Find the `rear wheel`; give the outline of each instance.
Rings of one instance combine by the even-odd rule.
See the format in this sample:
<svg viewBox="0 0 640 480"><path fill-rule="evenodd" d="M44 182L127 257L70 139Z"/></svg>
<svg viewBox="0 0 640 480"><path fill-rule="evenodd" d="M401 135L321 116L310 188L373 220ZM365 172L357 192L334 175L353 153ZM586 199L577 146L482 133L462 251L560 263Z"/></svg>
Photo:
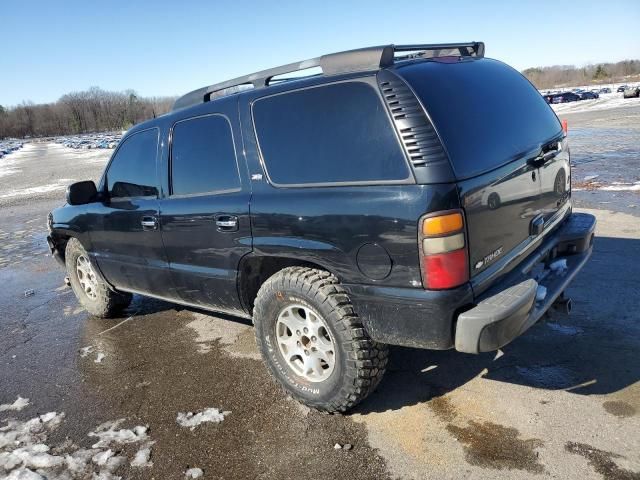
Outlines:
<svg viewBox="0 0 640 480"><path fill-rule="evenodd" d="M370 339L353 309L350 299L336 278L326 271L302 267L290 267L280 271L265 282L258 293L255 304L254 317L256 340L263 358L271 373L287 392L299 401L313 408L329 412L344 412L356 405L374 390L384 375L388 356L388 347Z"/></svg>
<svg viewBox="0 0 640 480"><path fill-rule="evenodd" d="M92 315L105 318L112 317L119 313L131 303L132 294L112 291L93 266L88 254L77 239L71 238L67 243L65 253L65 262L71 287L82 306Z"/></svg>

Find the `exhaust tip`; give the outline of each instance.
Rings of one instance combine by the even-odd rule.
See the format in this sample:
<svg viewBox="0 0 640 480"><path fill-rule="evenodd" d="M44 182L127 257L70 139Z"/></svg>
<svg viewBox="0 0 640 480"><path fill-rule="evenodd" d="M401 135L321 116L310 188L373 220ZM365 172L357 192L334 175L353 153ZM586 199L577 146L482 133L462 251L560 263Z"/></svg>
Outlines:
<svg viewBox="0 0 640 480"><path fill-rule="evenodd" d="M571 298L560 296L556 301L553 306L554 306L554 308L568 315L571 313L572 309L572 302Z"/></svg>

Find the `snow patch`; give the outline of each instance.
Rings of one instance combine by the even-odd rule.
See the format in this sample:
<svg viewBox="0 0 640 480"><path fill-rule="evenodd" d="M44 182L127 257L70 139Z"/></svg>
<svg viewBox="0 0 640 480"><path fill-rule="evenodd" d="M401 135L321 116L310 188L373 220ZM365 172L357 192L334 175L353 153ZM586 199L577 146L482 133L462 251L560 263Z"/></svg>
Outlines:
<svg viewBox="0 0 640 480"><path fill-rule="evenodd" d="M105 354L101 352L100 351L97 355L96 360L95 358L94 363L101 363L104 358L105 358Z"/></svg>
<svg viewBox="0 0 640 480"><path fill-rule="evenodd" d="M80 350L80 356L83 358L87 356L94 351L95 346L89 346L85 347L82 347Z"/></svg>
<svg viewBox="0 0 640 480"><path fill-rule="evenodd" d="M25 196L29 196L42 193L47 193L59 190L63 190L67 188L67 184L54 183L50 185L44 185L35 187L31 187L18 190L9 191L8 193L0 195L0 199L3 198L11 198Z"/></svg>
<svg viewBox="0 0 640 480"><path fill-rule="evenodd" d="M561 259L554 261L549 267L555 274L559 275L563 275L566 271L568 267L567 266L567 260L565 259Z"/></svg>
<svg viewBox="0 0 640 480"><path fill-rule="evenodd" d="M45 478L38 474L28 469L20 468L20 469L12 471L10 475L5 480L46 480Z"/></svg>
<svg viewBox="0 0 640 480"><path fill-rule="evenodd" d="M93 445L92 448L107 448L111 442L115 443L124 444L146 441L148 437L147 434L148 427L144 426L137 426L132 429L118 429L118 426L126 420L123 418L118 420L106 422L99 426L95 431L88 434L89 437L96 437L100 440Z"/></svg>
<svg viewBox="0 0 640 480"><path fill-rule="evenodd" d="M599 190L610 191L636 191L640 192L640 182L629 183L619 182L614 182L610 185L602 186L598 188Z"/></svg>
<svg viewBox="0 0 640 480"><path fill-rule="evenodd" d="M231 345L237 340L238 336L250 327L242 324L223 320L207 315L199 314L195 314L195 319L186 325L190 328L197 334L195 340L198 345L198 351L205 354L211 350L211 344L217 341L224 345Z"/></svg>
<svg viewBox="0 0 640 480"><path fill-rule="evenodd" d="M176 422L183 427L189 428L193 431L199 425L206 422L219 423L223 421L226 415L230 414L230 411L221 411L216 408L208 408L196 413L190 412L184 413L180 412L177 416Z"/></svg>
<svg viewBox="0 0 640 480"><path fill-rule="evenodd" d="M632 98L624 99L622 93L614 93L608 94L602 94L599 99L591 100L583 100L575 102L562 103L558 104L552 104L551 107L556 113L570 113L590 111L597 111L623 107L632 107L640 105L640 98Z"/></svg>
<svg viewBox="0 0 640 480"><path fill-rule="evenodd" d="M2 479L25 480L37 479L60 480L84 480L88 479L117 480L121 478L112 473L127 463L127 457L116 454L120 445L141 441L146 441L131 462L131 466L152 467L150 460L152 442L147 440L147 427L139 426L130 429L118 428L125 419L106 422L88 435L99 439L92 449L80 449L69 442L53 449L56 453L52 453L51 447L46 443L48 434L58 427L64 418L64 413L50 412L26 421L6 420L6 426L0 427L0 472L4 472Z"/></svg>
<svg viewBox="0 0 640 480"><path fill-rule="evenodd" d="M61 422L64 417L64 413L51 412L39 416L25 422L12 419L7 420L7 425L0 428L0 449L13 445L31 445L39 443L41 438L48 431L55 429Z"/></svg>
<svg viewBox="0 0 640 480"><path fill-rule="evenodd" d="M539 302L543 301L546 297L547 293L547 288L539 284L536 293L536 301Z"/></svg>
<svg viewBox="0 0 640 480"><path fill-rule="evenodd" d="M151 451L151 446L154 442L150 442L146 444L146 445L139 449L135 456L135 457L131 463L131 467L152 467L154 462L150 461Z"/></svg>
<svg viewBox="0 0 640 480"><path fill-rule="evenodd" d="M202 469L198 468L190 468L185 471L185 478L191 479L195 479L200 478L202 477L204 473Z"/></svg>
<svg viewBox="0 0 640 480"><path fill-rule="evenodd" d="M13 404L4 404L0 405L0 412L12 410L13 411L20 411L29 405L29 399L18 396L16 400Z"/></svg>

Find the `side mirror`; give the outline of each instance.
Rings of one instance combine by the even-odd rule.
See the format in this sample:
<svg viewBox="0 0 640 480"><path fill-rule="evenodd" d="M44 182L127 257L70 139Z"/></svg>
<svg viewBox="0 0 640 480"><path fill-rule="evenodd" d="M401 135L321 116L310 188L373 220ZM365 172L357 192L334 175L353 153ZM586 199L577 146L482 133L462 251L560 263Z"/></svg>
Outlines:
<svg viewBox="0 0 640 480"><path fill-rule="evenodd" d="M97 189L95 183L92 181L83 181L68 185L66 192L66 200L69 205L82 205L90 203L96 200L97 194Z"/></svg>

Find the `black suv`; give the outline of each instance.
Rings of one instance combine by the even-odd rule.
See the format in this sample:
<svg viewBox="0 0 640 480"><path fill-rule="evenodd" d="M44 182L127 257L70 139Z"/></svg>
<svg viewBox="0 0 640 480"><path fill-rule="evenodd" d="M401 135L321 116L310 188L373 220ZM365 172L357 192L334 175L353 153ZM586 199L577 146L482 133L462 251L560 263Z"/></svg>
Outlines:
<svg viewBox="0 0 640 480"><path fill-rule="evenodd" d="M66 205L50 213L48 242L55 257L65 264L73 291L91 315L112 316L128 305L133 293L253 319L258 347L273 376L297 399L322 411L346 411L366 397L379 383L387 366L388 344L476 353L499 349L536 323L553 304L571 305L562 292L591 255L595 223L594 216L572 213L569 152L566 130L538 92L520 73L498 61L485 58L483 42L438 45L381 46L333 54L264 71L191 92L177 100L173 112L133 127L119 143L97 187L90 181L69 186Z"/></svg>

